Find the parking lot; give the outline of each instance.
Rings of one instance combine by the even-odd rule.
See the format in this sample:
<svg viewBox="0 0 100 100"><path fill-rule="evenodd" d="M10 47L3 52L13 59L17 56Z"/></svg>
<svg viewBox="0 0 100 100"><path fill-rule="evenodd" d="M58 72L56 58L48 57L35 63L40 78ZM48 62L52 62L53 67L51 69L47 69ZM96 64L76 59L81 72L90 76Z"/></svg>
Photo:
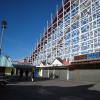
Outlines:
<svg viewBox="0 0 100 100"><path fill-rule="evenodd" d="M43 80L39 81L40 80L33 82L28 81L18 82L20 81L10 83L5 87L0 87L0 99L3 100L100 100L100 83L88 82L71 81L57 80Z"/></svg>

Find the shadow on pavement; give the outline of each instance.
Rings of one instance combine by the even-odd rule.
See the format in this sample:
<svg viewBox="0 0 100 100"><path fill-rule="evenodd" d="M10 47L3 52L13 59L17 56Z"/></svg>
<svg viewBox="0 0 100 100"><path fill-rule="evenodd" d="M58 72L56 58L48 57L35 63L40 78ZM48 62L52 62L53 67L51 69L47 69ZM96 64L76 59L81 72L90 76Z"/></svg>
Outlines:
<svg viewBox="0 0 100 100"><path fill-rule="evenodd" d="M27 77L29 78L27 80L26 77L22 77L20 80L20 77L16 76L15 76L9 80L9 83L15 83L16 84L20 82L31 82L32 81L31 77ZM49 80L51 79L47 78L35 77L34 80L34 82L45 81Z"/></svg>
<svg viewBox="0 0 100 100"><path fill-rule="evenodd" d="M77 86L67 87L51 86L44 86L36 85L34 84L30 86L31 85L19 85L15 84L17 85L9 85L5 88L0 87L0 100L100 100L100 92L98 91L93 90L89 90L89 88L94 86L94 84L84 85Z"/></svg>
<svg viewBox="0 0 100 100"><path fill-rule="evenodd" d="M51 79L47 78L43 78L37 77L33 80L36 82L43 81L47 81Z"/></svg>

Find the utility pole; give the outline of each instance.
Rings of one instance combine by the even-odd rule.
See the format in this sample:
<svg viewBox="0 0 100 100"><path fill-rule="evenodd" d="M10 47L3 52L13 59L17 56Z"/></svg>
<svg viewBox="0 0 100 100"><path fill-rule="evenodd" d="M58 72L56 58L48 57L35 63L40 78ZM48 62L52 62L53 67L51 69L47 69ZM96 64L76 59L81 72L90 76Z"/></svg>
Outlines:
<svg viewBox="0 0 100 100"><path fill-rule="evenodd" d="M0 41L0 56L2 52L2 44L4 31L6 29L7 23L5 20L2 20L1 24L2 28L1 36Z"/></svg>

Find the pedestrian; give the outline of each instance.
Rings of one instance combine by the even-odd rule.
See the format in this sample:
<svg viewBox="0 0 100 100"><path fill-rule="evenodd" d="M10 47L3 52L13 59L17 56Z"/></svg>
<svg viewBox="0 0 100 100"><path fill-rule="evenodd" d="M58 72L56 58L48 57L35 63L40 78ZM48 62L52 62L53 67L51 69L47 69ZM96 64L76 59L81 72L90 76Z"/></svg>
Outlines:
<svg viewBox="0 0 100 100"><path fill-rule="evenodd" d="M25 72L26 78L27 81L28 79L28 73L29 73L27 69Z"/></svg>
<svg viewBox="0 0 100 100"><path fill-rule="evenodd" d="M12 69L11 71L11 75L12 77L14 73L14 69Z"/></svg>
<svg viewBox="0 0 100 100"><path fill-rule="evenodd" d="M24 70L20 69L20 79L22 79L23 75L23 71Z"/></svg>
<svg viewBox="0 0 100 100"><path fill-rule="evenodd" d="M32 71L32 83L34 80L34 71Z"/></svg>
<svg viewBox="0 0 100 100"><path fill-rule="evenodd" d="M11 75L10 79L13 80L14 80L14 75L13 77L14 73L14 69L11 70Z"/></svg>

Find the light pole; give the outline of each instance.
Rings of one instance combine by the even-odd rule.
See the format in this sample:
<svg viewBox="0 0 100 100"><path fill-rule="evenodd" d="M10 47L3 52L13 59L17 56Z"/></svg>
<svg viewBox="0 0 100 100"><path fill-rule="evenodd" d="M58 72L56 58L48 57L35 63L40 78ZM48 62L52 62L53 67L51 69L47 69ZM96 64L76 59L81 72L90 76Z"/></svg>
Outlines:
<svg viewBox="0 0 100 100"><path fill-rule="evenodd" d="M2 20L1 24L2 28L1 36L0 41L0 54L1 56L2 48L2 44L4 31L6 29L7 23L5 20Z"/></svg>

